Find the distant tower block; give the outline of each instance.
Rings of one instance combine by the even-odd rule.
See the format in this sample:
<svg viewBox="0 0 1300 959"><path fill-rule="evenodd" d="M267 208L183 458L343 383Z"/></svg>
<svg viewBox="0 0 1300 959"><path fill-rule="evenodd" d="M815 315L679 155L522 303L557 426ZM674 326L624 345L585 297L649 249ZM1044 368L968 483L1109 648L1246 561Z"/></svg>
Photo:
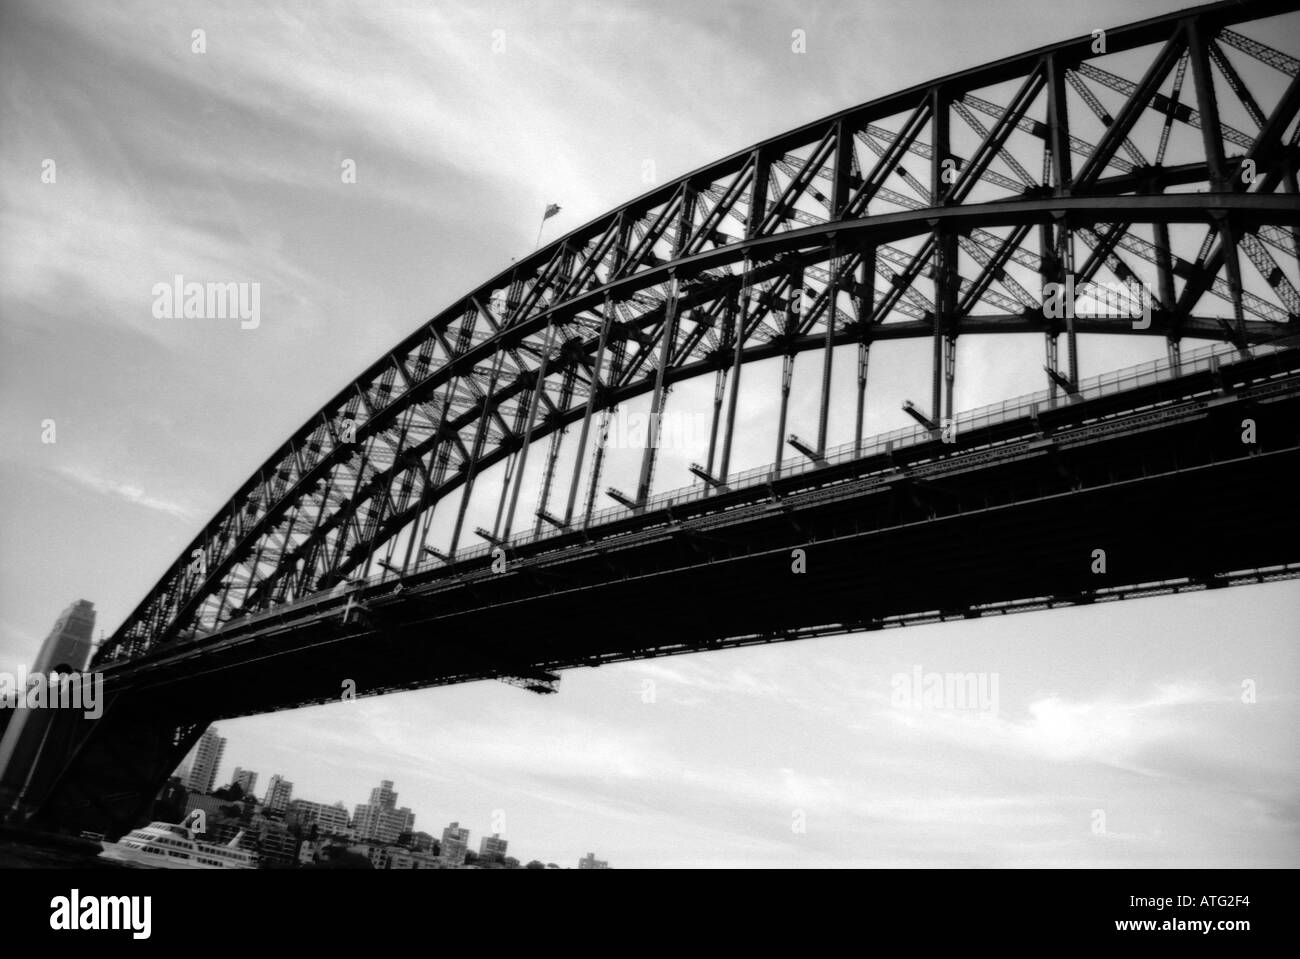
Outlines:
<svg viewBox="0 0 1300 959"><path fill-rule="evenodd" d="M206 730L196 745L193 753L187 787L192 793L209 794L216 782L216 778L227 740L218 734L216 727Z"/></svg>

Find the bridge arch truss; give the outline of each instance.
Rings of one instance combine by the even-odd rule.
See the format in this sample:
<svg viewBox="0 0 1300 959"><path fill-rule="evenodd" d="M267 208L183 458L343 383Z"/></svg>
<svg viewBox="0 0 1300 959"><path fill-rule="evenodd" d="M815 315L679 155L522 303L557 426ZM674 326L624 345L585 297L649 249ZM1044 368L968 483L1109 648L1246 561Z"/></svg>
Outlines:
<svg viewBox="0 0 1300 959"><path fill-rule="evenodd" d="M477 481L492 465L505 464L491 544L589 523L600 495L601 421L617 405L648 394L654 424L674 383L712 376L714 392L708 455L697 474L705 486L725 486L736 439L736 400L747 364L780 357L786 372L776 442L780 461L793 357L822 351L818 435L800 443L811 458L826 453L834 351L857 351L855 441L861 444L870 347L882 341L920 337L933 344L927 408L917 415L932 424L952 416L958 338L983 332L1042 335L1048 388L1063 401L1078 385L1077 335L1116 333L1164 337L1173 364L1185 338L1221 340L1243 348L1293 335L1300 329L1300 52L1269 45L1288 35L1300 46L1298 4L1256 1L1211 5L1106 31L1102 52L1095 36L1078 38L912 87L790 130L656 188L546 246L456 301L382 356L290 436L217 512L98 653L97 664L133 659L170 642L214 634L233 618L374 574L394 577L459 559L467 549L466 508ZM1062 318L1046 305L1045 289L1068 278L1150 289L1150 325L1137 330L1129 317ZM642 456L636 489L619 495L633 511L651 496L657 461L653 441ZM545 461L540 503L520 504L521 479L533 448ZM456 511L451 541L440 548L427 538L439 506ZM554 475L564 436L578 445L571 475Z"/></svg>

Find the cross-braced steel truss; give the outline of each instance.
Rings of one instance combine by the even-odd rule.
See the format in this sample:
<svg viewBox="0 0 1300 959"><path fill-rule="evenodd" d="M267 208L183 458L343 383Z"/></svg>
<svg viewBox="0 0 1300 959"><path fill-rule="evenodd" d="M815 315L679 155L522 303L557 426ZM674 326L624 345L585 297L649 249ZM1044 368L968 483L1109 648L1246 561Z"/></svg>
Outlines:
<svg viewBox="0 0 1300 959"><path fill-rule="evenodd" d="M1244 347L1294 333L1300 323L1300 146L1300 50L1275 49L1280 40L1300 48L1298 4L1258 0L1210 5L1068 41L917 86L804 125L661 186L568 234L466 295L389 351L295 432L215 515L97 655L100 664L138 656L179 636L205 637L239 615L336 587L359 575L400 576L463 556L468 498L485 469L504 465L494 527L476 531L491 544L504 544L529 525L533 536L590 523L600 485L605 416L620 403L647 393L654 425L674 383L708 374L715 382L707 460L692 469L708 487L725 487L737 438L736 401L745 364L776 357L785 364L776 443L782 449L794 356L823 350L818 435L794 446L814 459L826 452L834 351L857 351L855 437L861 444L869 349L880 340L925 337L933 342L927 422L952 416L958 337L975 333L1037 333L1045 338L1048 387L1064 396L1078 385L1077 334L1138 333L1165 337L1174 363L1184 337L1219 339ZM1044 290L1070 280L1150 289L1150 322L1140 329L1127 317L1064 318L1047 306ZM635 491L610 493L634 511L648 499L655 479L656 442L643 452ZM530 508L519 501L527 457L546 456L539 496ZM449 542L430 538L431 518L440 505L456 512ZM560 443L577 424L574 465L557 477Z"/></svg>

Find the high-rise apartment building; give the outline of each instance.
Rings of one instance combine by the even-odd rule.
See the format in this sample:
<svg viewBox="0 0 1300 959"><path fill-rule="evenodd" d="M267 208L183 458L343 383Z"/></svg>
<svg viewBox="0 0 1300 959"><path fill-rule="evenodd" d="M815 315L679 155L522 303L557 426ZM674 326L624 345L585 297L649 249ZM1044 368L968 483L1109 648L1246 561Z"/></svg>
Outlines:
<svg viewBox="0 0 1300 959"><path fill-rule="evenodd" d="M480 843L479 856L480 861L489 862L500 862L505 860L507 847L507 840L503 839L497 833L489 837L483 837Z"/></svg>
<svg viewBox="0 0 1300 959"><path fill-rule="evenodd" d="M317 827L319 835L324 836L336 835L341 836L349 833L349 815L341 802L330 806L302 799L294 799L288 805L285 818L292 823L297 823L303 830L309 830L313 824Z"/></svg>
<svg viewBox="0 0 1300 959"><path fill-rule="evenodd" d="M186 785L191 792L206 794L212 790L224 751L226 740L218 734L216 727L210 727L201 736L191 755L190 772Z"/></svg>
<svg viewBox="0 0 1300 959"><path fill-rule="evenodd" d="M353 824L358 840L393 844L401 834L413 831L415 816L408 807L396 808L397 796L391 781L383 781L380 786L371 791L370 802L355 806Z"/></svg>
<svg viewBox="0 0 1300 959"><path fill-rule="evenodd" d="M276 774L271 777L264 802L265 809L275 812L286 812L292 797L293 783Z"/></svg>
<svg viewBox="0 0 1300 959"><path fill-rule="evenodd" d="M460 827L458 822L452 822L443 832L440 848L440 856L447 865L459 866L464 863L468 846L470 832L468 828Z"/></svg>
<svg viewBox="0 0 1300 959"><path fill-rule="evenodd" d="M232 776L232 785L239 785L245 797L253 797L258 775L257 771L245 770L241 767L236 767Z"/></svg>

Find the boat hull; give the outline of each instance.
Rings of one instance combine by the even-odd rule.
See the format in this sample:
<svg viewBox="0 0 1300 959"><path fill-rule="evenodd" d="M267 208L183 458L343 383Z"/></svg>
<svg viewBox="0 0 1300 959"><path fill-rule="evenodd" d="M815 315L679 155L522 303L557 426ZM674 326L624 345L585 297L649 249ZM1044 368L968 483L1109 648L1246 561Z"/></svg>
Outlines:
<svg viewBox="0 0 1300 959"><path fill-rule="evenodd" d="M210 865L192 857L180 857L147 853L140 849L123 846L118 843L104 842L99 857L108 860L138 867L151 868L218 871L225 870L241 870L254 868L253 866L233 862L220 865Z"/></svg>

